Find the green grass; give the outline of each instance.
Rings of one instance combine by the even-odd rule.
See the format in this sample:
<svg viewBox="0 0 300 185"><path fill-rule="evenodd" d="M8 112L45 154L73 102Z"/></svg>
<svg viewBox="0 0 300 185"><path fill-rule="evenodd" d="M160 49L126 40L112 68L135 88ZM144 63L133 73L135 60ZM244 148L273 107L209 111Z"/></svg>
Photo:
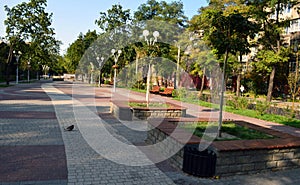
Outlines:
<svg viewBox="0 0 300 185"><path fill-rule="evenodd" d="M257 111L248 109L242 109L244 110L236 109L231 108L233 107L226 106L225 111L241 115L255 118L267 121L275 122L281 124L290 126L298 128L300 128L300 120L291 118L284 116L272 114L259 114Z"/></svg>
<svg viewBox="0 0 300 185"><path fill-rule="evenodd" d="M216 138L216 140L243 140L262 139L270 139L275 138L274 136L255 130L242 126L236 124L232 122L227 122L222 124L221 132L230 134L231 135L236 137L234 138L225 138L227 137L221 138ZM190 131L194 130L194 135L199 136L197 137L202 137L206 129L210 127L215 127L214 131L215 130L217 130L218 124L217 122L208 124L207 122L197 122L199 123L186 124L182 127Z"/></svg>
<svg viewBox="0 0 300 185"><path fill-rule="evenodd" d="M234 109L234 108L229 106L225 106L225 111L232 113L241 115L245 116L273 122L281 124L298 128L300 128L300 120L279 115L269 114L261 114L254 110L246 109ZM174 99L189 103L191 103L206 107L214 108L219 109L219 105L203 101L190 99L182 99L174 98Z"/></svg>
<svg viewBox="0 0 300 185"><path fill-rule="evenodd" d="M217 105L207 102L193 99L183 98L174 97L173 99L175 100L182 101L188 103L196 104L201 106L213 108L219 108Z"/></svg>
<svg viewBox="0 0 300 185"><path fill-rule="evenodd" d="M137 92L144 93L146 93L146 90L144 89L131 88L130 90Z"/></svg>

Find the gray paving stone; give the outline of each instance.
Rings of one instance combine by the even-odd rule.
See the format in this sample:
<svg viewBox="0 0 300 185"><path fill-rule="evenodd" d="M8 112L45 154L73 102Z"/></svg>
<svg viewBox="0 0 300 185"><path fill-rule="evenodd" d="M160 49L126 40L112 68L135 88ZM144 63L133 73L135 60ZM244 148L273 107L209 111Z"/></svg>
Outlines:
<svg viewBox="0 0 300 185"><path fill-rule="evenodd" d="M153 182L153 179L158 179L157 183L173 184L172 180L169 178L154 165L145 167L138 167L126 166L121 164L117 164L104 158L92 149L84 139L79 131L75 129L77 131L71 132L62 132L63 138L65 145L68 164L69 174L69 178L72 177L73 178L68 181L77 184L86 184L91 183L98 184L99 182L97 177L102 177L101 182L113 183L113 184L126 182L131 183L136 182L139 184L150 184L148 182ZM53 87L45 86L44 88L47 93L47 89L51 89L51 93L47 95L49 95L53 102L58 120L62 127L66 126L71 123L75 124L75 128L77 128L76 121L69 118L74 118L74 114L72 110L67 106L72 99L66 95L61 94L61 92ZM117 133L116 129L110 126L107 127L111 129L110 131L117 137L127 143L131 143L121 135ZM122 182L118 181L117 180L124 176L125 171L129 172ZM58 100L62 100L66 101L66 105L61 103L57 104ZM53 96L53 92L57 92L60 96ZM68 120L68 122L64 121Z"/></svg>

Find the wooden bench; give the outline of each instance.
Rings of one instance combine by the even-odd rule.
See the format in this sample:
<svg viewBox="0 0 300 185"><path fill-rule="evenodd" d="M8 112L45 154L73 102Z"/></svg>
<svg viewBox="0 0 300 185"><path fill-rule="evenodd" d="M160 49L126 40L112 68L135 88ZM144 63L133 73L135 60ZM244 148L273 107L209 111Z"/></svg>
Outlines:
<svg viewBox="0 0 300 185"><path fill-rule="evenodd" d="M160 95L167 96L172 96L172 95L174 88L165 88L163 92L159 92Z"/></svg>
<svg viewBox="0 0 300 185"><path fill-rule="evenodd" d="M159 94L160 90L160 87L156 85L155 86L154 85L150 91L150 93L157 94Z"/></svg>

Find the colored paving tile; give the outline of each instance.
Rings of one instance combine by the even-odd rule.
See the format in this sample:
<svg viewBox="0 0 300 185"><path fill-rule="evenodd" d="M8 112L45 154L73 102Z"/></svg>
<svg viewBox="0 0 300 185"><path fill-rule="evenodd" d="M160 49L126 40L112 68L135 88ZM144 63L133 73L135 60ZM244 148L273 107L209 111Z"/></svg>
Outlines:
<svg viewBox="0 0 300 185"><path fill-rule="evenodd" d="M67 179L67 167L65 155L65 151L64 146L59 146L0 146L0 181L3 182L29 181L38 181L60 179Z"/></svg>
<svg viewBox="0 0 300 185"><path fill-rule="evenodd" d="M23 112L25 111L20 112L14 111L0 111L0 119L6 118L7 119L56 119L56 117L54 112L49 112L33 111L29 111Z"/></svg>

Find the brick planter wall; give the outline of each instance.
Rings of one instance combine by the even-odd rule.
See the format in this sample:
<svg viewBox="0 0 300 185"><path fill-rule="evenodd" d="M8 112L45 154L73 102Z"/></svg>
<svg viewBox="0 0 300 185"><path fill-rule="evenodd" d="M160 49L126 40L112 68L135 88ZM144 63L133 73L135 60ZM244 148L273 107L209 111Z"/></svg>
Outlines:
<svg viewBox="0 0 300 185"><path fill-rule="evenodd" d="M148 125L150 129L147 133L147 142L150 144L154 144L162 141L166 139L169 135L159 129L156 128L152 125L150 124ZM185 145L179 142L175 139L170 139L164 144L166 145L158 145L161 147L157 149L160 153L166 157L167 156L171 156L169 155L172 151L176 151L176 150L178 147L183 148L184 146ZM172 165L180 169L182 169L183 163L183 149L180 149L179 152L178 152L170 158L169 159Z"/></svg>
<svg viewBox="0 0 300 185"><path fill-rule="evenodd" d="M177 118L186 116L186 108L174 104L168 103L166 103L170 106L167 108L143 108L129 107L128 102L120 101L112 101L111 104L111 111L115 117L119 118L121 120L129 120L127 121L136 120L145 120L151 118ZM133 101L138 103L140 102L138 101Z"/></svg>
<svg viewBox="0 0 300 185"><path fill-rule="evenodd" d="M300 167L300 139L290 135L252 125L244 122L236 122L237 124L248 125L250 128L259 130L278 137L274 139L246 140L218 141L214 141L208 148L213 151L217 154L216 173L217 176L227 176L241 174L246 174L255 173L278 170L282 170ZM198 146L201 140L199 137L194 136L187 142L182 142L179 137L177 138L171 137L170 141L161 146L161 153L165 155L173 151L180 145L182 149L170 158L171 164L178 168L182 169L183 164L184 146ZM158 126L154 119L149 121L149 127L152 129L148 131L147 141L152 144L162 141L170 137L170 135L176 126L173 119L171 124L170 120L166 120ZM181 135L185 132L182 128Z"/></svg>
<svg viewBox="0 0 300 185"><path fill-rule="evenodd" d="M226 176L231 175L243 174L263 172L269 171L290 169L293 168L300 167L300 147L294 148L270 149L253 150L233 151L217 151L217 158L216 175Z"/></svg>
<svg viewBox="0 0 300 185"><path fill-rule="evenodd" d="M149 118L177 118L186 116L186 110L174 109L156 109L158 108L152 109L134 108L132 109L133 115L133 119L145 120Z"/></svg>

